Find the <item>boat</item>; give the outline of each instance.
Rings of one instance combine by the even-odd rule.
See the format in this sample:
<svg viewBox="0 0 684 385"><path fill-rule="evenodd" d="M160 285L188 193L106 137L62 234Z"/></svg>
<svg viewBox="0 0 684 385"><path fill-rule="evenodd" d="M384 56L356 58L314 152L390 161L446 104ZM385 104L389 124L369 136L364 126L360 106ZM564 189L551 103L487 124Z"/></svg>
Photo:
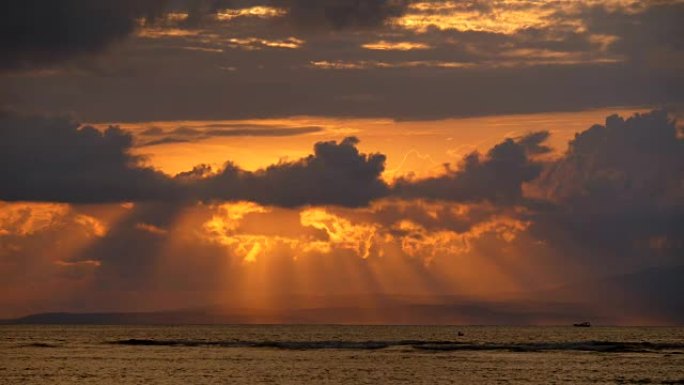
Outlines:
<svg viewBox="0 0 684 385"><path fill-rule="evenodd" d="M576 323L573 324L574 327L591 327L591 323L587 321L584 322Z"/></svg>

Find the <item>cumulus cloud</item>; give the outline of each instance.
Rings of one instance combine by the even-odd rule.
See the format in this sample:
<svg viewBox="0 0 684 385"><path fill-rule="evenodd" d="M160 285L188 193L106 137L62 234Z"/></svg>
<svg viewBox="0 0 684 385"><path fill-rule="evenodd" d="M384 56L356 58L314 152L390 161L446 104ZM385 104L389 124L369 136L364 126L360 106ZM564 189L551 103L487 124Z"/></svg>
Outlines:
<svg viewBox="0 0 684 385"><path fill-rule="evenodd" d="M67 118L52 118L40 116L24 116L6 111L0 118L0 161L7 166L0 171L0 199L11 201L47 201L77 203L87 203L138 201L250 200L264 204L288 207L315 204L332 204L350 206L362 206L387 193L387 185L379 178L384 169L385 156L380 154L361 154L356 147L358 140L350 137L338 142L320 142L315 145L313 155L298 161L279 163L255 172L245 171L230 163L215 175L204 165L172 178L144 165L144 159L130 154L133 143L132 136L116 127L110 127L103 131L87 126L83 126Z"/></svg>
<svg viewBox="0 0 684 385"><path fill-rule="evenodd" d="M362 206L387 194L388 188L380 178L385 162L385 156L381 154L361 154L356 147L359 140L351 136L339 142L320 142L315 145L313 155L295 162L277 164L253 173L244 172L232 164L227 164L224 170L217 175L201 181L200 186L204 197L210 199L219 199L226 196L232 196L240 200L250 200L264 204L291 207L305 205L330 204L349 206Z"/></svg>
<svg viewBox="0 0 684 385"><path fill-rule="evenodd" d="M606 213L669 213L675 215L684 195L681 184L682 145L674 121L670 121L665 112L658 111L625 119L615 116L609 118L605 126L595 126L579 134L570 144L570 151L558 160L551 162L543 157L550 149L543 144L550 134L541 132L504 140L484 154L474 153L465 157L457 168L447 167L445 174L427 179L400 179L391 187L381 179L386 157L381 154L363 154L357 149L358 139L352 137L337 141L315 143L313 154L300 160L278 163L257 171L246 171L229 162L217 172L206 165L171 177L145 165L144 158L130 154L133 143L131 135L116 127L110 127L103 131L76 123L69 119L21 115L5 111L0 120L0 161L11 166L0 169L0 199L9 201L104 202L147 201L252 201L261 204L288 207L316 205L364 206L383 197L436 200L465 203L487 203L501 208L530 205L530 198L562 207L572 207L572 212L591 211ZM522 188L527 185L535 192L535 197L527 196ZM146 133L152 138L161 134L157 129ZM538 210L540 205L532 205L529 209Z"/></svg>
<svg viewBox="0 0 684 385"><path fill-rule="evenodd" d="M414 181L404 179L398 181L395 187L396 194L403 197L412 198L426 198L453 201L489 201L497 203L509 204L523 199L522 187L524 183L529 182L538 177L542 170L542 162L535 160L534 156L548 152L549 148L543 145L549 134L545 132L539 132L530 134L518 139L508 139L492 148L484 156L476 152L465 157L457 170L448 169L447 173L443 176Z"/></svg>
<svg viewBox="0 0 684 385"><path fill-rule="evenodd" d="M161 173L143 165L142 159L129 153L133 140L132 136L116 127L110 127L102 132L90 126L83 126L68 118L53 118L4 112L0 117L0 161L4 166L0 172L0 199L11 201L100 202L150 200L160 196L173 194L173 187L170 180Z"/></svg>
<svg viewBox="0 0 684 385"><path fill-rule="evenodd" d="M531 293L554 284L573 283L566 299L596 303L596 292L602 292L601 305L620 304L616 319L624 315L623 303L629 303L636 315L648 313L655 297L675 296L681 285L640 286L642 282L676 281L684 249L680 235L684 229L683 140L665 111L657 111L626 118L615 116L576 135L566 153L555 159L540 156L549 151L544 145L547 134L541 132L503 141L485 154L466 156L462 167L442 177L416 181L404 180L393 189L378 180L384 161L383 155L359 153L356 139L317 143L313 155L297 161L277 164L256 172L246 172L230 164L217 174L204 165L174 178L165 177L173 191L192 202L171 201L166 191L153 202L116 207L108 220L93 206L12 203L0 205L0 263L12 278L4 283L11 292L29 270L31 279L89 285L84 292L94 309L109 295L120 303L129 303L132 292L149 303L184 304L200 298L211 302L213 291L225 292L253 267L269 266L272 276L257 283L285 296L297 292L296 280L309 278L313 288L339 292L349 289L349 282L363 281L353 289L366 294L380 288L400 291L407 287L429 288L431 295L457 292L467 296L519 289ZM609 281L605 276L643 271L657 265L646 281ZM354 207L306 207L295 210L242 202L226 204L195 204L199 201L218 201L241 199L277 206L334 205ZM45 131L28 131L33 141L43 143L42 151L54 154L45 143L65 144ZM612 290L631 295L626 302L614 302L613 294L601 289L609 283ZM103 138L83 127L84 132L98 140L85 142L101 151ZM661 305L676 316L680 300ZM26 294L15 302L47 300ZM69 248L49 250L58 240ZM84 150L71 146L68 151L79 154ZM529 183L534 196L520 186ZM34 148L28 158L39 159ZM69 292L61 297L82 298ZM295 275L302 271L317 272L310 275ZM243 288L229 293L251 292ZM0 194L8 185L2 180ZM188 295L182 302L175 296ZM80 131L72 127L61 132Z"/></svg>
<svg viewBox="0 0 684 385"><path fill-rule="evenodd" d="M661 258L655 261L676 262L684 249L681 237L684 226L684 140L678 135L675 122L663 111L654 111L647 114L638 114L627 119L617 116L608 117L604 125L596 125L576 136L564 157L551 164L535 184L555 205L536 214L532 231L541 238L556 244L559 248L588 263L602 264L608 257L622 260L625 264L648 256ZM598 254L602 257L601 261L591 259Z"/></svg>

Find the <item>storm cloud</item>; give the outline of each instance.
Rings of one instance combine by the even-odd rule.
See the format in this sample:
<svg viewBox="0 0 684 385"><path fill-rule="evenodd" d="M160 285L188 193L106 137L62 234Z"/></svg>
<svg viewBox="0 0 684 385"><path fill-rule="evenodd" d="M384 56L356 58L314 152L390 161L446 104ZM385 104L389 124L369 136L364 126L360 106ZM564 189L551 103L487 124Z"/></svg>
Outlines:
<svg viewBox="0 0 684 385"><path fill-rule="evenodd" d="M538 188L553 205L549 209L537 212L534 216L533 234L586 263L600 265L608 259L621 260L625 265L648 256L661 262L681 262L684 246L681 237L684 227L684 142L674 123L663 110L645 114L638 114L627 119L617 116L608 117L604 125L596 125L576 136L564 157L551 164L536 182ZM602 256L600 260L593 258L598 255Z"/></svg>

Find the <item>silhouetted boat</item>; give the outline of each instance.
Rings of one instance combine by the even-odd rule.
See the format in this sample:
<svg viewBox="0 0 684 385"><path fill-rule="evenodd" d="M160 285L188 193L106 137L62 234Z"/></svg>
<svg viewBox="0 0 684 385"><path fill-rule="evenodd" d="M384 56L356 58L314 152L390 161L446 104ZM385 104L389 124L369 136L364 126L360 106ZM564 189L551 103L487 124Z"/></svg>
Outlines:
<svg viewBox="0 0 684 385"><path fill-rule="evenodd" d="M574 327L591 327L591 323L587 321L586 322L576 323L573 324Z"/></svg>

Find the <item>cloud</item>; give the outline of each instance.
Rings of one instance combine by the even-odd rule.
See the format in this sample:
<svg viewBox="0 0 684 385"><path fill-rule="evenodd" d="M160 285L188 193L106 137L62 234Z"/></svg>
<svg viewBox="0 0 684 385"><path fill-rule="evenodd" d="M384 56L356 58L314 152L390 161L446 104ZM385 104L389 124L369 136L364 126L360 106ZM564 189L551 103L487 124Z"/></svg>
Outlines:
<svg viewBox="0 0 684 385"><path fill-rule="evenodd" d="M356 147L358 139L349 136L340 142L320 142L315 144L313 155L295 162L277 164L253 173L243 171L231 164L227 164L224 170L215 176L200 181L201 195L207 199L219 199L226 196L231 196L241 200L249 200L264 204L291 207L295 206L328 204L348 206L364 206L373 200L388 194L388 188L380 178L385 162L385 156L381 154L361 154Z"/></svg>
<svg viewBox="0 0 684 385"><path fill-rule="evenodd" d="M613 9L597 6L587 8L583 12L583 17L589 30L595 34L606 36L616 36L615 42L607 48L619 54L625 55L635 64L652 68L671 66L670 68L681 70L683 58L684 44L679 37L684 33L684 27L681 22L684 15L684 3L675 1L654 2L639 12L630 12L625 10ZM669 63L657 63L668 57L669 54Z"/></svg>
<svg viewBox="0 0 684 385"><path fill-rule="evenodd" d="M680 260L684 250L681 235L684 229L684 140L678 135L675 122L662 110L644 114L638 114L627 119L617 116L607 117L605 125L596 125L579 134L571 141L567 154L549 166L535 183L536 187L554 205L536 213L533 218L535 224L531 230L538 237L555 245L560 252L566 252L576 259L592 265L606 264L607 259L619 260L626 265L649 256L660 264Z"/></svg>
<svg viewBox="0 0 684 385"><path fill-rule="evenodd" d="M138 28L147 24L165 28L196 28L215 20L218 12L237 2L229 0L106 0L93 1L86 0L24 0L4 3L0 9L0 23L2 30L0 37L0 70L22 69L47 66L67 60L75 56L100 52L112 44L129 36ZM388 18L400 15L405 6L406 0L320 1L296 0L272 0L273 4L285 9L287 18L297 25L339 28L354 27L375 27L380 25ZM176 20L167 20L163 15L174 12L184 16Z"/></svg>
<svg viewBox="0 0 684 385"><path fill-rule="evenodd" d="M38 66L64 60L78 54L98 52L112 43L129 35L138 25L138 19L143 17L154 18L163 8L165 0L119 0L115 1L65 0L56 1L46 0L24 0L6 2L1 6L0 21L3 31L0 35L0 69L16 68Z"/></svg>
<svg viewBox="0 0 684 385"><path fill-rule="evenodd" d="M517 139L508 139L490 149L485 157L477 152L465 157L457 170L447 169L447 173L443 176L420 180L410 180L402 179L397 182L395 188L396 195L407 198L424 198L465 202L489 201L496 203L511 204L522 200L523 196L522 189L523 184L531 181L538 177L542 170L543 163L535 160L533 156L549 152L549 148L543 145L549 134L545 132L536 132Z"/></svg>
<svg viewBox="0 0 684 385"><path fill-rule="evenodd" d="M288 9L288 17L291 22L302 27L324 27L337 29L348 28L370 28L380 26L389 19L400 16L406 11L406 7L411 1L405 0L277 0L269 0L272 5Z"/></svg>
<svg viewBox="0 0 684 385"><path fill-rule="evenodd" d="M102 132L90 126L82 126L68 118L53 118L15 114L11 112L5 112L0 115L0 162L5 165L0 172L0 199L11 201L96 202L129 201L149 200L174 194L172 182L163 174L143 165L143 159L129 154L133 141L131 135L116 127L110 127Z"/></svg>
<svg viewBox="0 0 684 385"><path fill-rule="evenodd" d="M545 300L559 292L537 290L570 282L563 299L601 305L599 313L617 319L661 313L677 315L677 301L656 301L678 295L674 266L680 266L684 248L680 235L684 229L683 140L671 119L662 110L625 118L615 116L576 135L567 152L553 159L546 156L546 133L540 132L502 141L485 154L467 156L460 170L450 170L444 177L402 182L401 188L383 185L378 178L384 162L383 155L359 153L356 139L318 143L313 154L298 161L277 164L257 172L246 172L231 165L215 175L206 166L170 179L177 194L192 201L175 201L161 194L155 202L108 206L116 214L104 215L100 205L0 203L0 260L4 291L21 293L4 301L24 310L24 303L55 304L59 297L75 309L96 309L104 303L127 304L127 310L155 303L170 307L214 300L216 291L221 297L252 302L251 290L288 296L308 287L320 292L399 293L408 288L431 296L456 293L477 298L518 290ZM65 120L41 118L52 123L52 130L26 131L35 143L41 138L41 150L54 154L45 143L62 146L64 132L79 131ZM646 280L606 280L608 276L652 271ZM96 136L84 127L80 130L98 140L81 141L102 151L103 134ZM220 203L243 198L270 205L306 207L296 209L267 207L251 202ZM26 280L40 282L43 297L24 288ZM72 291L55 293L47 283ZM352 207L307 207L316 204ZM16 138L7 148L19 149ZM0 179L0 194L8 186ZM68 152L83 152L72 145ZM535 195L520 186L528 184Z"/></svg>
<svg viewBox="0 0 684 385"><path fill-rule="evenodd" d="M380 154L362 154L357 150L357 138L347 138L339 142L320 142L315 144L313 155L297 161L279 163L255 172L245 171L230 163L215 175L208 175L210 169L201 166L173 178L144 165L144 158L130 154L134 142L131 135L116 127L110 127L103 131L87 126L83 126L67 118L52 118L40 116L25 116L5 111L0 117L0 163L11 166L0 169L0 199L8 201L41 201L79 203L92 203L142 201L181 201L214 200L220 201L249 200L264 204L290 207L294 206L324 204L361 206L386 194L389 190L380 177L384 169L385 156Z"/></svg>
<svg viewBox="0 0 684 385"><path fill-rule="evenodd" d="M139 146L149 146L173 143L185 143L208 139L214 137L281 137L301 135L323 131L323 128L319 126L310 126L294 127L263 125L215 124L197 128L187 127L180 127L169 132L165 132L157 127L152 127L143 131L141 135L147 137L157 137L157 139L151 140L143 143Z"/></svg>

